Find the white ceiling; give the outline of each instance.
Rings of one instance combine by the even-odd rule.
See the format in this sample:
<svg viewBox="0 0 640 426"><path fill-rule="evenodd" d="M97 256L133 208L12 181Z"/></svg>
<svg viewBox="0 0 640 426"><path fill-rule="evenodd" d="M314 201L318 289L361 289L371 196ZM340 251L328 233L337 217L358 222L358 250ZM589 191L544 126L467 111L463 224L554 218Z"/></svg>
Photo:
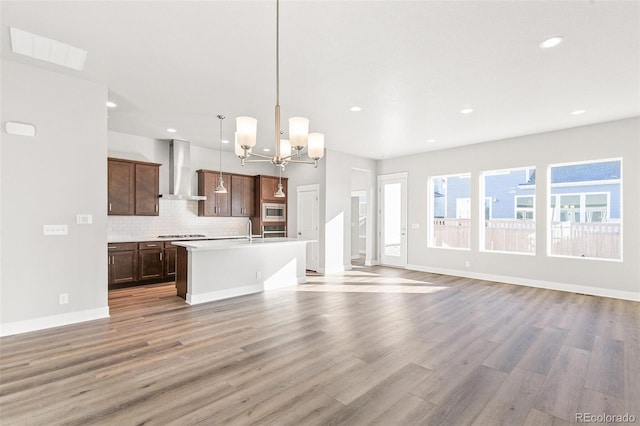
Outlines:
<svg viewBox="0 0 640 426"><path fill-rule="evenodd" d="M311 119L310 130L325 133L327 148L377 159L583 125L640 115L640 1L283 1L281 5L281 104L284 130L288 116L301 115ZM2 58L29 63L106 84L118 108L109 112L109 130L163 139L177 137L205 146L218 146L218 114L226 115L224 137L232 140L236 116L247 115L258 118L258 147L273 146L275 91L275 1L242 1L34 2L2 1ZM10 52L9 25L88 50L84 71L76 72ZM566 39L559 47L544 50L537 47L542 40L557 34ZM458 113L465 106L475 109L469 116ZM179 130L173 137L165 131L169 126ZM359 113L348 111L354 104L363 108ZM585 115L570 115L576 109L586 109Z"/></svg>

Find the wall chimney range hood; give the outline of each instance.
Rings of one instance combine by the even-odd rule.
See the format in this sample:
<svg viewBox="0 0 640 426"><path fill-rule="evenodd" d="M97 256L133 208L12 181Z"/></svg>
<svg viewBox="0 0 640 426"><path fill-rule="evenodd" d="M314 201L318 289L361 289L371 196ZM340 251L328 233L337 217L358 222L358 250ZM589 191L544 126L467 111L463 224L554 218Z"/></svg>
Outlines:
<svg viewBox="0 0 640 426"><path fill-rule="evenodd" d="M206 196L191 195L191 184L192 174L190 166L190 142L175 139L170 142L169 169L169 194L160 194L162 198L168 200L207 200Z"/></svg>

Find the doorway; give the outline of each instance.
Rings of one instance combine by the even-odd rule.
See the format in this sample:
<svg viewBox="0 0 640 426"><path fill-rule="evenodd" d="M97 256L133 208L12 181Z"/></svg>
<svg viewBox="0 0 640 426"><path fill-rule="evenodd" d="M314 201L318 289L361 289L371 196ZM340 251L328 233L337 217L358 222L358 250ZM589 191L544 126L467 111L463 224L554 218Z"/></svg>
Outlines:
<svg viewBox="0 0 640 426"><path fill-rule="evenodd" d="M368 202L367 191L352 191L351 198L351 264L354 266L365 266L369 257L367 251L368 243L368 227L370 226L368 222Z"/></svg>
<svg viewBox="0 0 640 426"><path fill-rule="evenodd" d="M306 245L306 270L318 271L319 265L319 185L315 184L313 185L297 186L297 235L299 239L312 240L316 241Z"/></svg>
<svg viewBox="0 0 640 426"><path fill-rule="evenodd" d="M380 258L380 263L383 265L405 268L407 264L407 172L395 174L378 176L379 204Z"/></svg>

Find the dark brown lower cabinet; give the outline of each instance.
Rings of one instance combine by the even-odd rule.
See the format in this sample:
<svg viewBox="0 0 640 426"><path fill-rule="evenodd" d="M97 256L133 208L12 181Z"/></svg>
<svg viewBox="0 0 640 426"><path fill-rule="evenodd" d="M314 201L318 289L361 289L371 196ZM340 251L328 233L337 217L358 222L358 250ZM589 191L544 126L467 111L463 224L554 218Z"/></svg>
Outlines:
<svg viewBox="0 0 640 426"><path fill-rule="evenodd" d="M147 249L139 250L138 260L139 268L139 280L143 280L158 279L163 277L163 249L157 248L159 249Z"/></svg>
<svg viewBox="0 0 640 426"><path fill-rule="evenodd" d="M138 265L138 252L136 243L124 243L120 244L108 244L108 284L120 284L136 282L138 279L137 269Z"/></svg>
<svg viewBox="0 0 640 426"><path fill-rule="evenodd" d="M164 277L169 278L175 279L176 275L176 267L177 247L173 247L165 248L164 251Z"/></svg>

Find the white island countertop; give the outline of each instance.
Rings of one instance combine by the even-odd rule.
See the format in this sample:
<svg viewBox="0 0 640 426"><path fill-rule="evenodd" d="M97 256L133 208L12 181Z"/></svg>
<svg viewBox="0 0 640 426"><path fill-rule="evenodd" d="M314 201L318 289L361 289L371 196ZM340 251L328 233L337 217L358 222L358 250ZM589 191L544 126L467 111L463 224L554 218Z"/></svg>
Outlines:
<svg viewBox="0 0 640 426"><path fill-rule="evenodd" d="M296 244L314 242L310 240L304 240L293 238L263 238L248 240L245 236L245 239L223 240L206 240L184 241L176 241L172 245L184 247L189 251L197 251L220 250L233 248L252 247L264 247L270 245L279 245Z"/></svg>
<svg viewBox="0 0 640 426"><path fill-rule="evenodd" d="M239 236L212 236L194 237L184 236L172 237L146 236L118 236L108 237L107 242L110 243L145 242L152 242L167 241L171 242L176 241L184 241L207 240L227 240L246 239L248 235L243 235ZM262 235L253 235L253 239L262 238Z"/></svg>

